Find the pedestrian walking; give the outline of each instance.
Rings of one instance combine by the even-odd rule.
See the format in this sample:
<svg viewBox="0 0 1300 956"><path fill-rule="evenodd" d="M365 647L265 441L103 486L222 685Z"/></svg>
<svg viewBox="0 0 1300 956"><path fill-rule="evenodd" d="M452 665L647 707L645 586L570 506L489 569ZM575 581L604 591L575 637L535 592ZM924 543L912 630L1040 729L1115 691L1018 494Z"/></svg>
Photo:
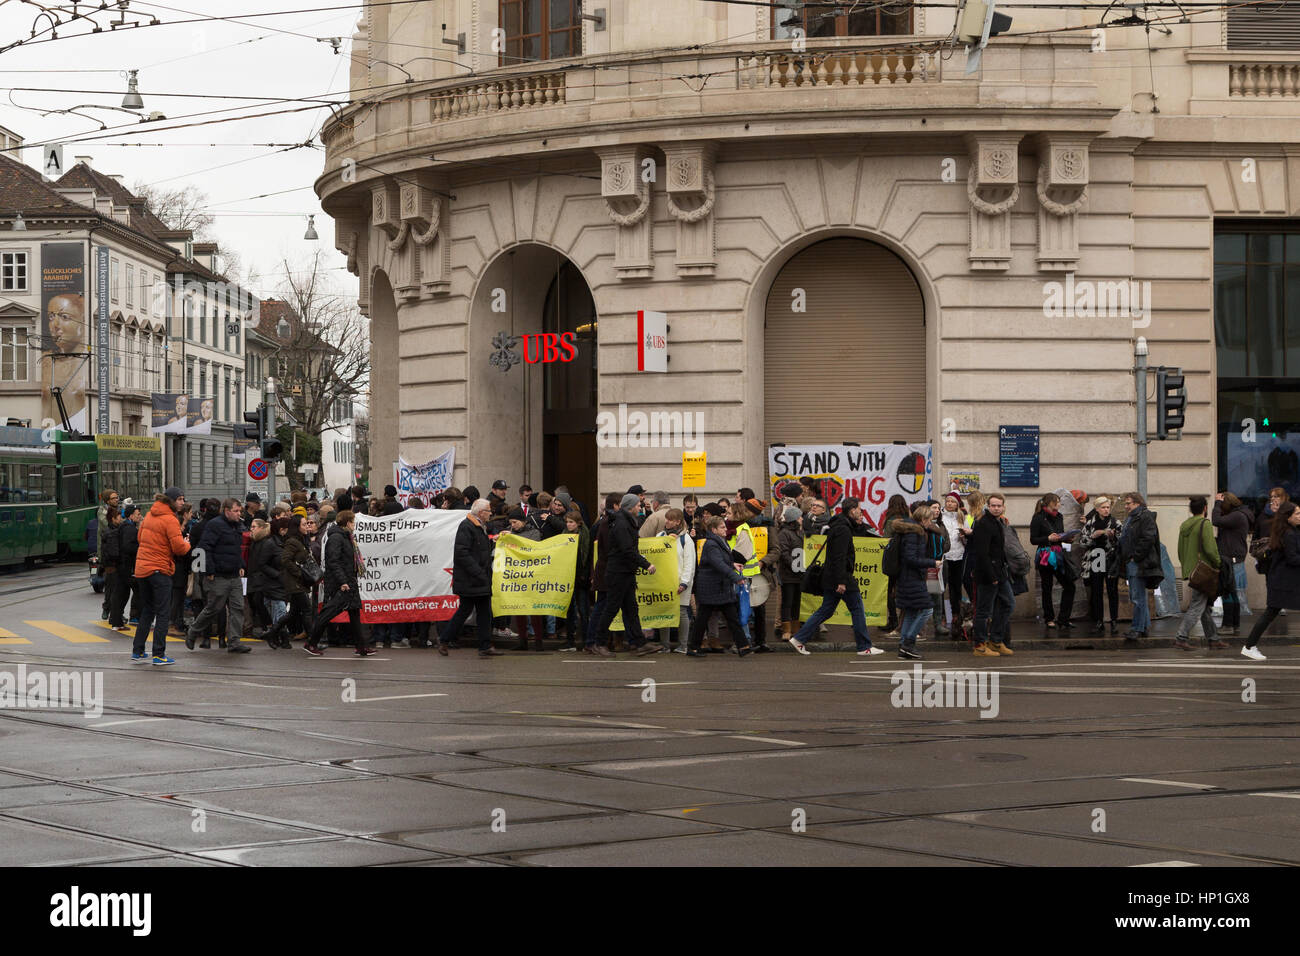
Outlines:
<svg viewBox="0 0 1300 956"><path fill-rule="evenodd" d="M781 637L788 641L792 637L801 613L801 589L800 574L794 570L797 551L802 556L803 540L802 513L797 505L788 505L784 510L777 534L778 570L781 592Z"/></svg>
<svg viewBox="0 0 1300 956"><path fill-rule="evenodd" d="M892 528L895 520L909 520L910 514L905 500L901 494L894 494L888 501L886 510L881 520L881 534L886 537L892 536ZM886 637L894 637L899 635L899 620L896 602L896 585L895 576L887 575L887 585L886 602L887 610Z"/></svg>
<svg viewBox="0 0 1300 956"><path fill-rule="evenodd" d="M910 520L896 519L891 541L899 550L899 571L896 577L896 604L902 616L898 656L903 659L920 660L921 656L916 649L916 639L925 622L934 612L934 599L927 585L932 572L936 573L943 565L942 555L935 556L933 541L934 515L930 504L922 503L914 508Z"/></svg>
<svg viewBox="0 0 1300 956"><path fill-rule="evenodd" d="M641 625L636 584L638 570L655 573L655 566L640 554L638 543L639 527L634 514L640 503L639 495L629 492L621 499L619 508L610 517L607 535L608 553L605 569L606 597L596 627L597 634L605 637L615 616L621 611L625 636L629 649L640 656L665 650L664 646L657 641L646 641Z"/></svg>
<svg viewBox="0 0 1300 956"><path fill-rule="evenodd" d="M1267 608L1256 621L1242 649L1242 655L1257 661L1267 660L1257 647L1262 634L1283 610L1300 610L1300 510L1293 501L1280 502L1269 535L1263 570L1267 579Z"/></svg>
<svg viewBox="0 0 1300 956"><path fill-rule="evenodd" d="M252 540L250 545L246 576L248 581L247 595L251 604L255 598L263 608L268 626L257 636L264 640L271 649L291 649L291 642L281 640L282 629L280 625L288 616L288 594L283 584L282 537L288 530L289 518L278 517L269 523L261 519L255 519L250 530Z"/></svg>
<svg viewBox="0 0 1300 956"><path fill-rule="evenodd" d="M744 580L732 559L732 550L723 536L725 529L725 520L719 516L710 515L704 519L704 538L700 561L694 578L694 591L698 610L688 636L687 656L698 658L706 656L701 647L705 631L711 617L716 613L722 617L731 634L737 654L742 657L752 650L739 620L737 588Z"/></svg>
<svg viewBox="0 0 1300 956"><path fill-rule="evenodd" d="M226 644L228 653L247 653L252 649L242 641L244 609L243 510L235 498L227 498L221 504L221 514L205 524L200 545L204 553L205 566L204 581L205 604L203 610L191 625L184 640L188 649L193 650L197 641L208 634L208 626L224 610L226 618Z"/></svg>
<svg viewBox="0 0 1300 956"><path fill-rule="evenodd" d="M862 510L858 499L849 497L842 500L840 513L829 523L824 547L823 596L822 604L789 641L799 654L810 655L805 646L843 601L850 613L858 656L878 655L884 651L872 645L865 617L865 611L854 571L856 560L853 529L861 519ZM816 560L815 556L804 560L810 565Z"/></svg>
<svg viewBox="0 0 1300 956"><path fill-rule="evenodd" d="M1174 646L1177 650L1190 651L1189 635L1192 627L1199 618L1209 647L1219 649L1226 648L1228 644L1218 639L1211 611L1217 591L1221 561L1210 520L1206 516L1207 502L1204 496L1195 496L1189 499L1190 517L1184 521L1179 530L1178 549L1180 565L1185 582L1188 607L1181 618ZM1214 572L1213 578L1207 578L1207 582L1197 582L1199 569L1202 564Z"/></svg>
<svg viewBox="0 0 1300 956"><path fill-rule="evenodd" d="M1089 616L1093 626L1093 634L1099 636L1105 633L1105 607L1108 600L1110 615L1110 632L1113 637L1118 632L1118 584L1121 565L1118 548L1120 523L1112 514L1112 501L1105 495L1096 497L1093 509L1085 518L1078 548L1081 552L1081 575L1088 589Z"/></svg>
<svg viewBox="0 0 1300 956"><path fill-rule="evenodd" d="M291 635L307 633L314 622L308 589L315 580L307 571L313 568L319 575L318 564L312 558L307 542L315 532L315 519L310 515L302 517L296 515L286 520L286 525L281 532L282 545L280 555L281 584L288 603L288 612L273 627L271 633L265 636L269 644L273 639L284 649L292 649Z"/></svg>
<svg viewBox="0 0 1300 956"><path fill-rule="evenodd" d="M101 619L109 620L113 593L107 579L105 550L106 542L114 536L114 526L109 522L108 513L110 508L120 512L121 508L120 498L117 492L111 489L104 489L100 496L100 502L96 510L97 527L96 532L95 549L99 557L100 571L105 577L101 610Z"/></svg>
<svg viewBox="0 0 1300 956"><path fill-rule="evenodd" d="M1251 524L1248 511L1237 496L1229 492L1219 492L1215 497L1211 520L1218 533L1217 544L1222 562L1220 593L1223 604L1223 624L1219 634L1236 634L1239 630L1241 613L1250 613L1246 590L1246 569L1247 545Z"/></svg>
<svg viewBox="0 0 1300 956"><path fill-rule="evenodd" d="M437 648L440 655L448 656L448 647L455 644L461 630L471 613L474 613L480 657L502 656L492 645L491 573L493 545L486 532L486 524L491 515L491 504L484 499L477 499L472 504L466 518L458 525L454 546L452 591L459 597L458 608L439 638Z"/></svg>
<svg viewBox="0 0 1300 956"><path fill-rule="evenodd" d="M359 588L359 575L364 572L364 561L356 547L354 537L355 513L349 510L339 511L325 545L325 554L323 591L325 599L304 646L305 651L314 656L324 656L318 640L333 617L345 612L348 616L347 630L356 647L355 654L358 658L375 654L374 648L365 641L360 620L362 603Z"/></svg>
<svg viewBox="0 0 1300 956"><path fill-rule="evenodd" d="M188 553L190 546L181 535L174 509L174 500L182 496L179 488L169 487L165 493L156 495L148 516L140 523L134 576L140 583L142 606L133 643L132 663L147 663L149 659L145 653L145 642L151 626L154 634L152 664L167 665L176 663L165 654L171 592L171 578L175 571L174 557Z"/></svg>

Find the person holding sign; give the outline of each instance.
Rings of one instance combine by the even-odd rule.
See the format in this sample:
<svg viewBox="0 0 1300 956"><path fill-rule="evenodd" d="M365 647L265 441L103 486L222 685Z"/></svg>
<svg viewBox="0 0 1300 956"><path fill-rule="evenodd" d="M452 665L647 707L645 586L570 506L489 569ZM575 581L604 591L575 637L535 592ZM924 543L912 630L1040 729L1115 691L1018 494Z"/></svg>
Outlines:
<svg viewBox="0 0 1300 956"><path fill-rule="evenodd" d="M595 629L607 646L609 640L608 629L615 616L621 611L628 645L639 653L653 653L665 649L657 642L646 643L640 620L636 584L638 569L653 574L656 568L640 554L638 542L638 524L633 514L640 504L639 496L630 492L622 497L619 509L610 515L607 537L609 549L605 565L606 594Z"/></svg>
<svg viewBox="0 0 1300 956"><path fill-rule="evenodd" d="M710 516L704 519L705 537L694 586L698 612L691 627L686 655L698 658L706 655L701 649L702 640L709 621L715 612L720 612L731 633L738 655L743 657L752 651L739 619L736 587L745 580L731 561L732 551L724 538L725 522L721 516Z"/></svg>
<svg viewBox="0 0 1300 956"><path fill-rule="evenodd" d="M859 499L848 497L843 500L840 513L829 522L824 547L825 568L823 575L823 602L797 633L788 639L798 653L809 655L805 645L819 629L822 623L834 613L842 600L850 611L859 657L883 654L881 649L872 646L865 616L865 611L854 571L856 554L852 532L863 516Z"/></svg>

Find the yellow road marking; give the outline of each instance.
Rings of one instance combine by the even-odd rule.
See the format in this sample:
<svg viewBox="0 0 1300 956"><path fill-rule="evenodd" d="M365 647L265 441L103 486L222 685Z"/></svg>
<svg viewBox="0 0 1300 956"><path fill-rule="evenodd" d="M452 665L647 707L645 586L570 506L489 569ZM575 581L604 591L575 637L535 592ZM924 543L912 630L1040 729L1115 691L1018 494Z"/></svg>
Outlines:
<svg viewBox="0 0 1300 956"><path fill-rule="evenodd" d="M135 632L134 626L128 626L128 630L121 632L117 631L104 621L101 620L88 622L128 639L133 639ZM167 635L167 642L178 643L184 643L185 638L172 635ZM152 629L146 636L148 641L152 642Z"/></svg>
<svg viewBox="0 0 1300 956"><path fill-rule="evenodd" d="M0 628L0 645L9 645L32 644L30 640L23 638L12 632L4 628Z"/></svg>
<svg viewBox="0 0 1300 956"><path fill-rule="evenodd" d="M106 638L83 631L57 621L47 620L29 620L22 623L38 628L72 643L109 643L110 641Z"/></svg>

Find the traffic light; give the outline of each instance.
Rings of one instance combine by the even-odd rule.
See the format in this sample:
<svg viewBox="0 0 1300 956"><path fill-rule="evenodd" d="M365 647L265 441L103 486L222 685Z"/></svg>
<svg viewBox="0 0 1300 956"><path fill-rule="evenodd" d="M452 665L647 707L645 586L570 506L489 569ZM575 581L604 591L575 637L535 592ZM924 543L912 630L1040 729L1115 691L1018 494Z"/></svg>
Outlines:
<svg viewBox="0 0 1300 956"><path fill-rule="evenodd" d="M1164 440L1170 438L1170 431L1180 431L1184 426L1184 414L1187 402L1185 384L1185 377L1181 368L1171 368L1162 366L1156 369L1157 383L1156 395L1157 401L1157 439Z"/></svg>
<svg viewBox="0 0 1300 956"><path fill-rule="evenodd" d="M262 438L261 445L262 458L269 461L273 461L277 460L281 457L283 449L282 442L272 434Z"/></svg>
<svg viewBox="0 0 1300 956"><path fill-rule="evenodd" d="M263 407L259 406L257 410L247 411L243 414L244 420L250 424L236 425L234 431L234 436L237 441L247 444L256 444L260 447L263 437Z"/></svg>
<svg viewBox="0 0 1300 956"><path fill-rule="evenodd" d="M958 41L967 44L969 48L965 73L969 75L978 69L983 51L990 37L1006 33L1010 28L1013 20L1010 16L994 12L995 3L984 0L967 0L959 19L957 35Z"/></svg>

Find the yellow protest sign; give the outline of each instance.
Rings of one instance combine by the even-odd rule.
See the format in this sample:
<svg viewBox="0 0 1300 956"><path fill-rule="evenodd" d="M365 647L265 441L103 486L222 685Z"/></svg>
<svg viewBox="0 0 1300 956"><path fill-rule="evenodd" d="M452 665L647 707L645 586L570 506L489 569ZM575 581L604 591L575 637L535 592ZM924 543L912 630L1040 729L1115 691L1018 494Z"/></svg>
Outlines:
<svg viewBox="0 0 1300 956"><path fill-rule="evenodd" d="M748 526L749 534L754 546L754 552L753 557L760 559L766 555L768 550L769 529L766 526L756 525L754 526Z"/></svg>
<svg viewBox="0 0 1300 956"><path fill-rule="evenodd" d="M571 599L577 563L578 535L557 535L542 542L509 534L502 534L497 538L493 558L492 589L492 607L494 616L566 616Z"/></svg>
<svg viewBox="0 0 1300 956"><path fill-rule="evenodd" d="M887 621L887 596L888 580L881 568L881 556L888 539L869 537L854 537L855 555L855 575L862 598L866 622L870 626L884 625ZM824 564L829 551L823 551L820 557L816 556L826 540L824 534L804 537L803 557L810 564L815 558L818 564ZM803 593L800 602L801 619L808 619L822 603L822 596ZM826 623L852 625L851 616L846 605L841 602Z"/></svg>
<svg viewBox="0 0 1300 956"><path fill-rule="evenodd" d="M668 536L638 539L640 553L656 568L654 575L642 570L637 573L637 596L639 617L643 629L678 626L680 619L680 606L678 592L678 566L675 546L676 536ZM610 624L610 630L624 631L621 611Z"/></svg>
<svg viewBox="0 0 1300 956"><path fill-rule="evenodd" d="M701 488L705 486L707 465L706 454L703 450L698 452L682 452L682 487L687 488Z"/></svg>

